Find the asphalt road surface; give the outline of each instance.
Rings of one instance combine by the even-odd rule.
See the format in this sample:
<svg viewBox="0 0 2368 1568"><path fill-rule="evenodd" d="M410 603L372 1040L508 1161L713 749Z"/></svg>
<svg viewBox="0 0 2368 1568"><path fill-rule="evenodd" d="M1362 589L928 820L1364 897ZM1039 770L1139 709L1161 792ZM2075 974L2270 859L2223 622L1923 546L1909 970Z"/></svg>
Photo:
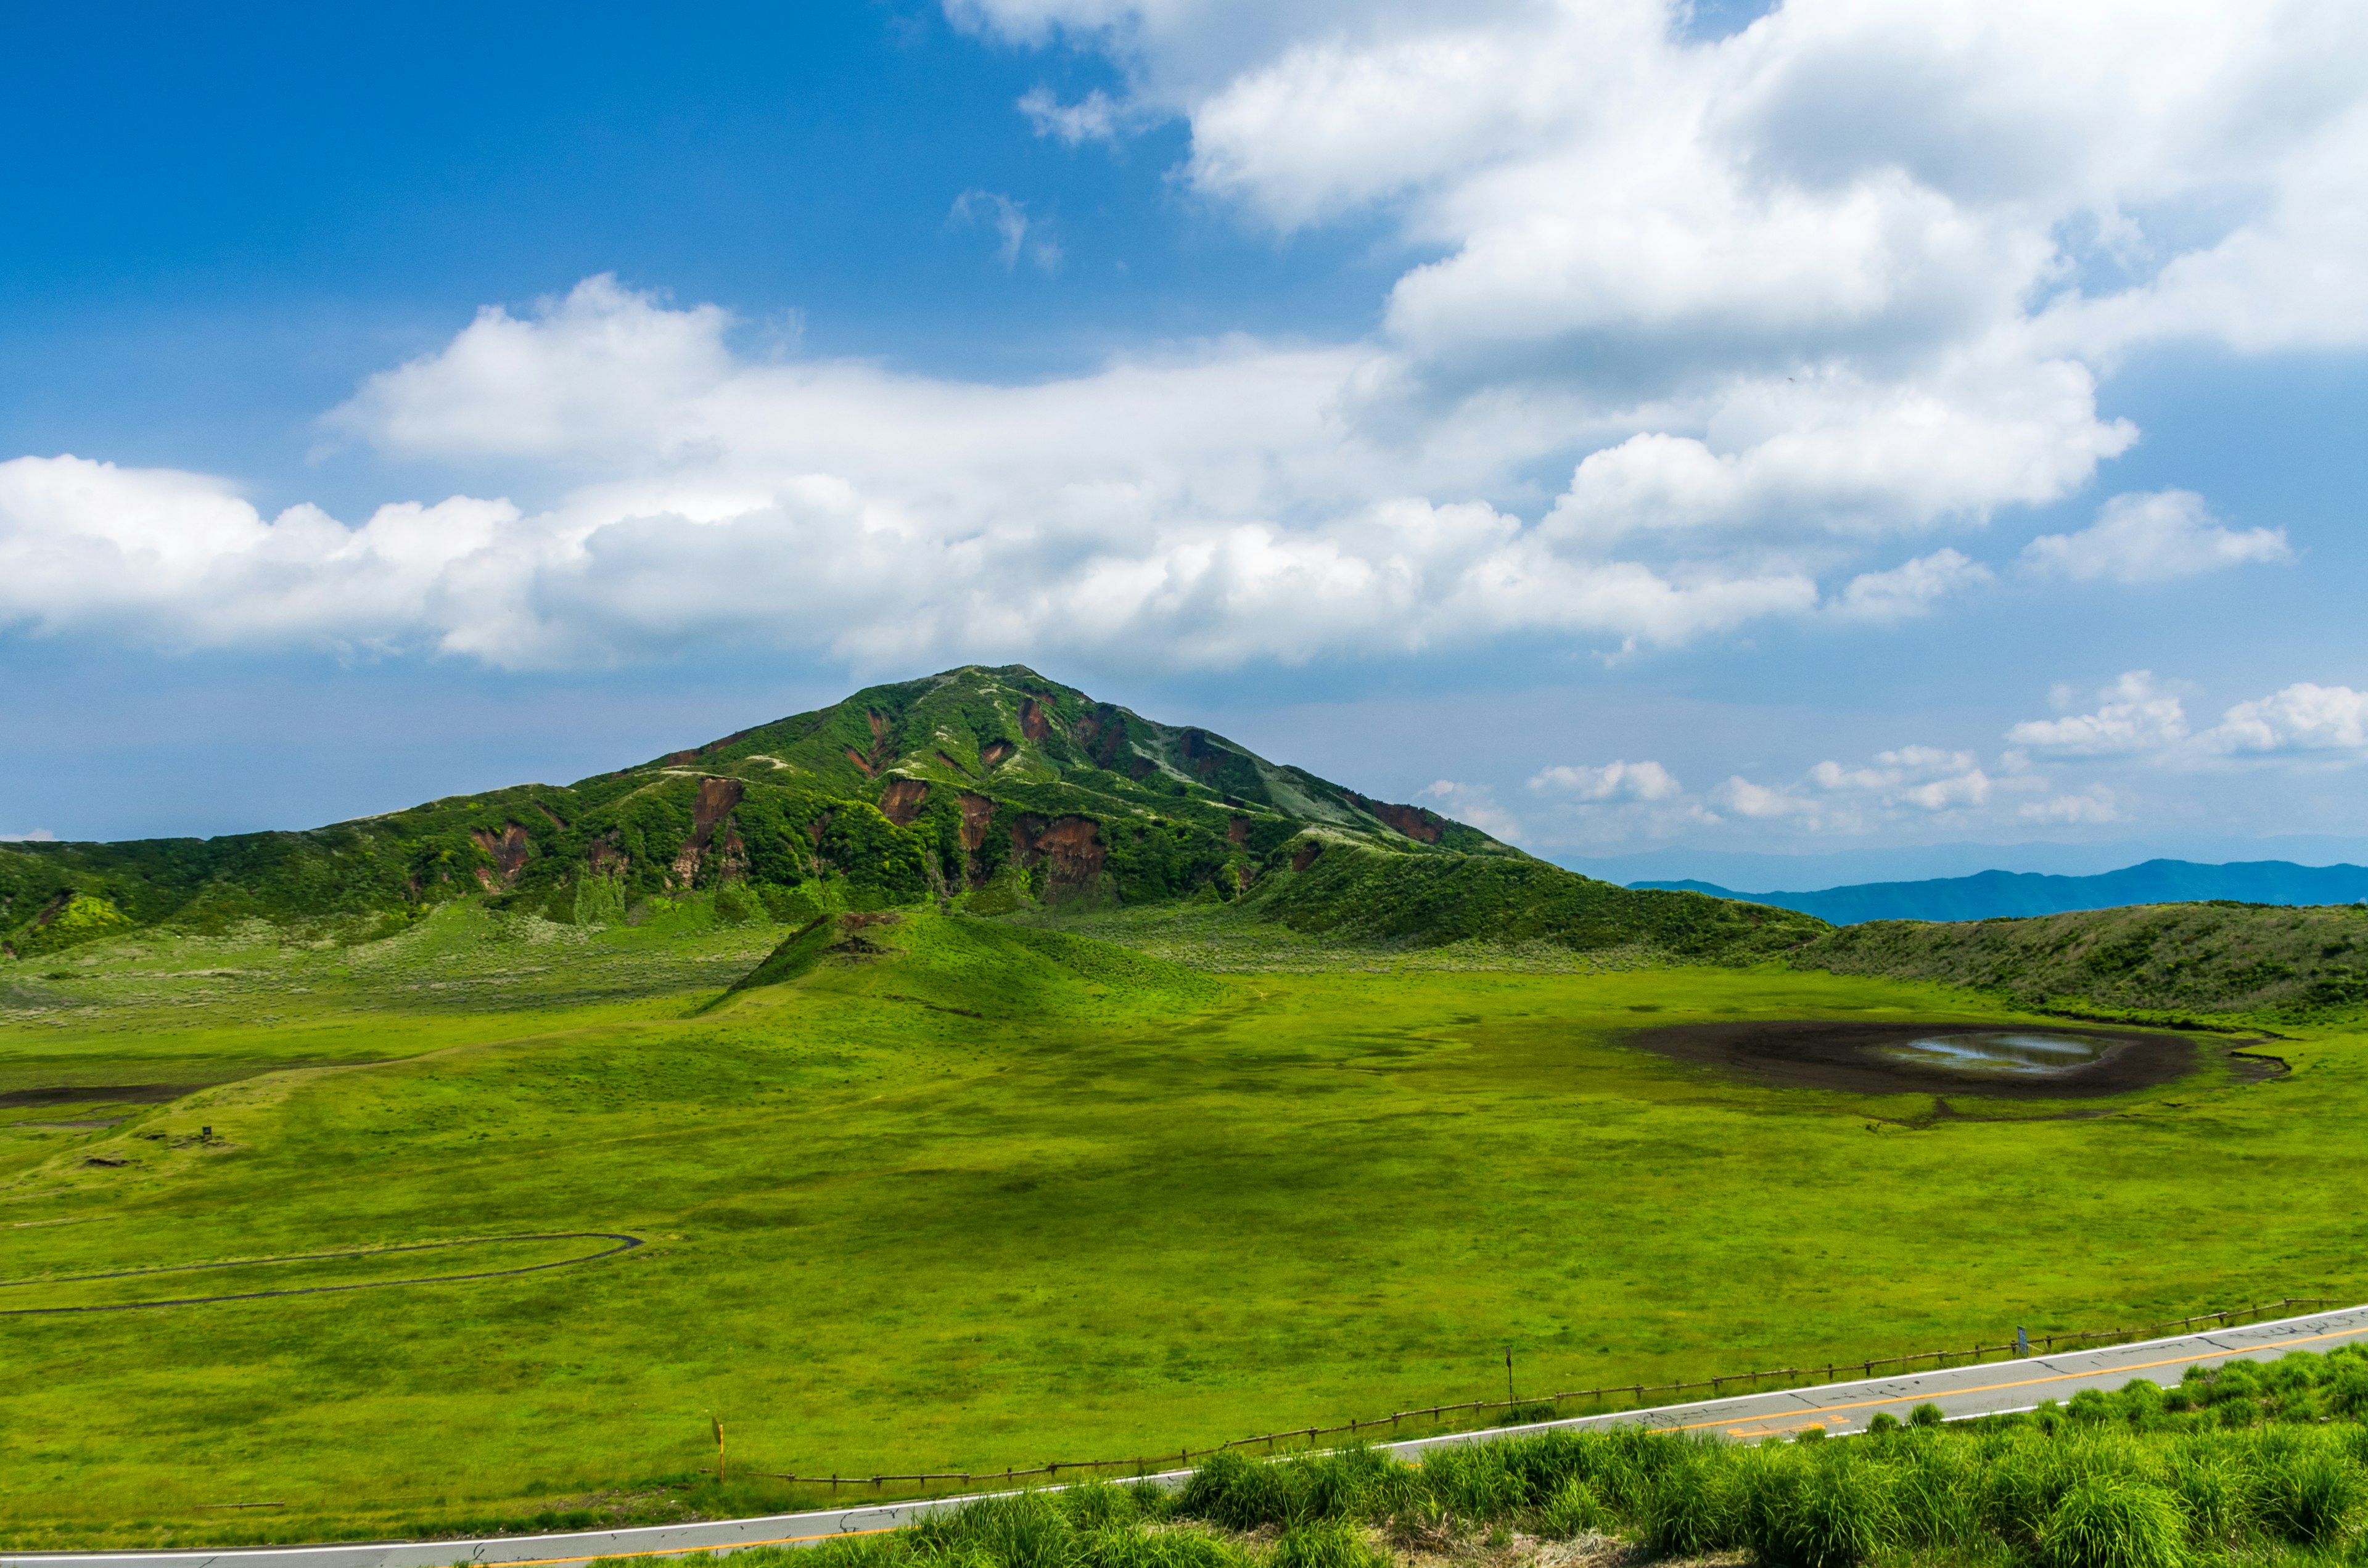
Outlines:
<svg viewBox="0 0 2368 1568"><path fill-rule="evenodd" d="M2272 1360L2293 1350L2322 1351L2368 1339L2368 1306L2143 1343L1669 1406L1377 1445L1408 1458L1429 1449L1539 1430L1640 1425L1665 1430L1713 1432L1746 1441L1820 1426L1835 1437L1862 1431L1877 1412L1904 1418L1918 1403L1934 1403L1952 1419L2025 1409L2091 1388L2116 1389L2135 1377L2172 1384L2187 1366L2232 1359ZM477 1563L550 1568L614 1557L655 1557L768 1545L810 1545L837 1536L894 1529L926 1514L960 1506L972 1497L951 1497L731 1520L563 1534L421 1542L389 1542L206 1551L0 1554L0 1568L434 1568ZM1154 1479L1178 1483L1187 1472L1175 1471Z"/></svg>

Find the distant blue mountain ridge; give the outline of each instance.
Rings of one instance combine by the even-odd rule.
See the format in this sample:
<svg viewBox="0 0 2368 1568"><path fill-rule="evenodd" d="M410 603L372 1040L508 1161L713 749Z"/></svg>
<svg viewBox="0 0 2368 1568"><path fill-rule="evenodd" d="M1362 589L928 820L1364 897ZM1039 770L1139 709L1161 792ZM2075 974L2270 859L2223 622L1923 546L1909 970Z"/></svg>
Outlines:
<svg viewBox="0 0 2368 1568"><path fill-rule="evenodd" d="M2224 901L2287 905L2347 903L2368 899L2368 867L2346 864L2315 868L2277 860L2211 865L2171 859L2156 859L2098 875L2070 876L1990 870L1964 877L1850 885L1813 892L1740 892L1701 881L1646 881L1628 883L1631 888L1691 891L1806 913L1839 926L1878 920L1963 921L2041 915L2150 903Z"/></svg>

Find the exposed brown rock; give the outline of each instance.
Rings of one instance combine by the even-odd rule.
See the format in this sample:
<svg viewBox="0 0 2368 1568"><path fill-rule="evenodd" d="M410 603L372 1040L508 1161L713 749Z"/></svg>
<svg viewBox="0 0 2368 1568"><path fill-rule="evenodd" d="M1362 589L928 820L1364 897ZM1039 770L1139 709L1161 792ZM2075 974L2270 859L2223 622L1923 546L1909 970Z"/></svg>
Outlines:
<svg viewBox="0 0 2368 1568"><path fill-rule="evenodd" d="M1438 843L1445 821L1434 813L1416 806L1388 803L1356 795L1351 797L1359 806L1404 835L1422 843Z"/></svg>
<svg viewBox="0 0 2368 1568"><path fill-rule="evenodd" d="M876 771L871 762L860 753L851 746L848 746L843 749L845 755L863 774L868 778L873 777Z"/></svg>
<svg viewBox="0 0 2368 1568"><path fill-rule="evenodd" d="M1014 860L1024 867L1044 866L1046 897L1096 891L1108 856L1100 836L1099 824L1091 818L1069 814L1051 821L1028 813L1014 821L1011 832Z"/></svg>
<svg viewBox="0 0 2368 1568"><path fill-rule="evenodd" d="M1247 845L1251 825L1250 818L1242 816L1235 816L1230 819L1227 827L1228 841L1237 846Z"/></svg>
<svg viewBox="0 0 2368 1568"><path fill-rule="evenodd" d="M476 869L476 878L487 892L505 891L514 885L530 853L527 828L511 820L498 835L487 829L472 829L469 837L495 862L492 871L481 867Z"/></svg>
<svg viewBox="0 0 2368 1568"><path fill-rule="evenodd" d="M592 843L588 850L588 863L595 873L605 875L621 875L631 868L631 858L621 846L613 829L610 834Z"/></svg>
<svg viewBox="0 0 2368 1568"><path fill-rule="evenodd" d="M1293 872L1304 872L1311 866L1320 854L1322 846L1320 841L1311 840L1304 843L1293 853L1291 863Z"/></svg>
<svg viewBox="0 0 2368 1568"><path fill-rule="evenodd" d="M962 816L961 836L964 850L974 853L983 846L995 807L994 801L986 797L964 791L958 797Z"/></svg>
<svg viewBox="0 0 2368 1568"><path fill-rule="evenodd" d="M881 811L891 822L899 826L909 826L917 816L928 795L928 786L921 780L901 778L888 783L881 800Z"/></svg>
<svg viewBox="0 0 2368 1568"><path fill-rule="evenodd" d="M1129 778L1140 781L1156 769L1156 763L1150 757L1138 755L1131 761L1128 769Z"/></svg>
<svg viewBox="0 0 2368 1568"><path fill-rule="evenodd" d="M1023 736L1029 740L1041 742L1049 736L1051 726L1044 710L1033 698L1023 698L1020 710L1020 722Z"/></svg>
<svg viewBox="0 0 2368 1568"><path fill-rule="evenodd" d="M941 749L936 751L935 755L939 760L950 768L969 777L970 770Z"/></svg>
<svg viewBox="0 0 2368 1568"><path fill-rule="evenodd" d="M740 779L725 777L708 777L700 779L694 812L693 837L703 843L712 835L713 828L744 799L745 788Z"/></svg>
<svg viewBox="0 0 2368 1568"><path fill-rule="evenodd" d="M541 801L538 800L532 802L536 809L556 826L565 832L570 825Z"/></svg>
<svg viewBox="0 0 2368 1568"><path fill-rule="evenodd" d="M985 744L981 749L980 755L982 765L990 770L1013 755L1017 748L1011 742L998 739Z"/></svg>
<svg viewBox="0 0 2368 1568"><path fill-rule="evenodd" d="M886 720L876 711L867 710L866 715L875 744L884 739L886 732Z"/></svg>

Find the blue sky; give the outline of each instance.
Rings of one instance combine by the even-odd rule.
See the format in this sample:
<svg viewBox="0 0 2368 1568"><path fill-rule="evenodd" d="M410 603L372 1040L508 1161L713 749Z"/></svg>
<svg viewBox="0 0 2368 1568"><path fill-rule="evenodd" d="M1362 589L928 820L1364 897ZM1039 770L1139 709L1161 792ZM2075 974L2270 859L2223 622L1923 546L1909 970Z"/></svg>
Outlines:
<svg viewBox="0 0 2368 1568"><path fill-rule="evenodd" d="M11 12L0 203L0 833L109 837L309 824L526 778L565 779L910 674L1008 659L1378 792L1425 800L1562 858L1725 851L1957 869L1958 843L2010 867L2133 852L2368 854L2368 650L2360 632L2362 429L2368 428L2368 24L2340 6L2203 7L2169 28L2145 6L1676 8L1645 0L1435 6L1175 0L962 0L796 7L413 9L397 27L291 7Z"/></svg>

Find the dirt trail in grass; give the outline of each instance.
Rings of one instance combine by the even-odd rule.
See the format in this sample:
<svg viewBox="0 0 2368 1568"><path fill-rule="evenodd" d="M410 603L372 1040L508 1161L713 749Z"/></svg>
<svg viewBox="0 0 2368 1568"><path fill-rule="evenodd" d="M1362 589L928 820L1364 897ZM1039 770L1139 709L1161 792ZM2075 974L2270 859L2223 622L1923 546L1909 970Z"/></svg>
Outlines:
<svg viewBox="0 0 2368 1568"><path fill-rule="evenodd" d="M233 1263L202 1263L1 1283L0 1290L167 1274L307 1264L343 1259L511 1243L580 1239L613 1241L618 1244L577 1256L501 1269L134 1301L63 1306L0 1308L0 1317L113 1312L340 1292L400 1286L475 1280L518 1276L592 1262L643 1246L645 1239L624 1233L544 1233L240 1260Z"/></svg>

